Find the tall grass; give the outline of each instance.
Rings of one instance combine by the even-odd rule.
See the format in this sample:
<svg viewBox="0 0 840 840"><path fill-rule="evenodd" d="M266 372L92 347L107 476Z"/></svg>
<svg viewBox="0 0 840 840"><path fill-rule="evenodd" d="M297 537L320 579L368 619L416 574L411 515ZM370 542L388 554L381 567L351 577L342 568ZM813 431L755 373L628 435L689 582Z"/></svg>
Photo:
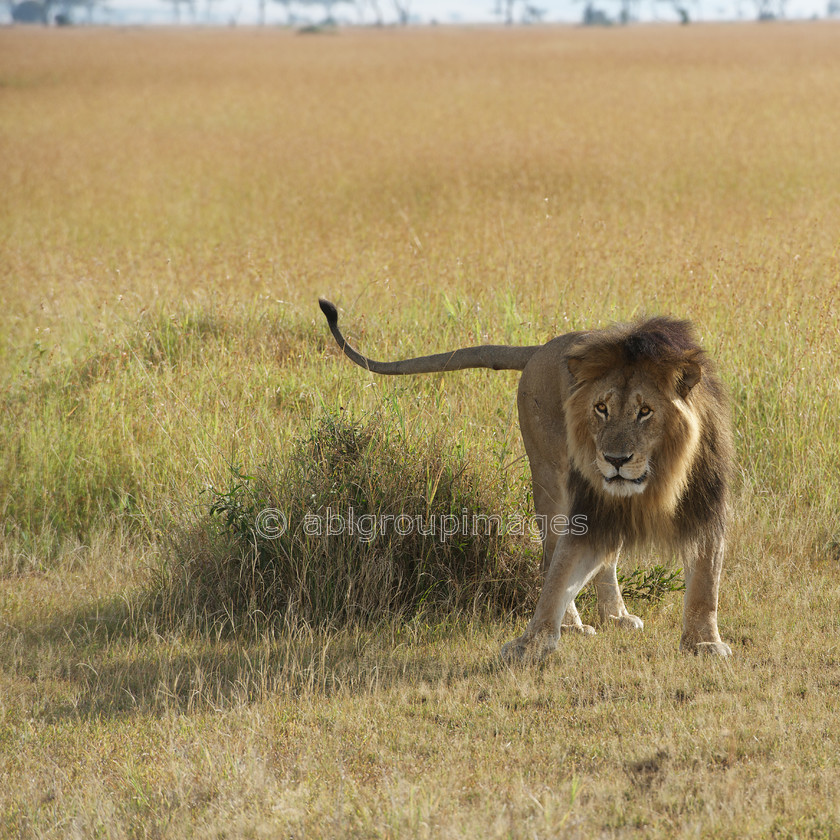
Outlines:
<svg viewBox="0 0 840 840"><path fill-rule="evenodd" d="M535 538L531 528L511 539L501 512L510 500L500 473L493 480L456 453L444 453L438 445L410 439L390 430L381 418L364 423L328 414L290 451L284 462L263 465L251 476L234 467L230 486L212 491L207 514L175 541L160 584L160 609L171 624L187 619L202 627L223 625L235 631L245 626L303 622L309 625L339 627L349 623L461 611L497 616L508 614L534 601L528 595L532 569L520 550L524 538Z"/></svg>
<svg viewBox="0 0 840 840"><path fill-rule="evenodd" d="M220 315L207 309L193 312L148 314L119 324L105 336L91 336L82 349L67 360L34 353L8 382L1 401L7 422L2 427L3 507L5 534L23 547L43 533L52 533L56 546L65 538L86 540L117 517L148 536L171 520L176 508L189 504L199 485L217 475L225 461L238 455L228 425L234 417L242 424L266 423L284 396L274 372L293 354L317 339L311 330L252 313ZM259 418L253 418L247 404L255 389L270 401ZM255 365L246 380L236 380L230 369L238 369L240 352ZM52 552L39 540L40 561L48 561ZM205 474L195 481L195 464L204 464ZM175 469L179 451L186 457Z"/></svg>

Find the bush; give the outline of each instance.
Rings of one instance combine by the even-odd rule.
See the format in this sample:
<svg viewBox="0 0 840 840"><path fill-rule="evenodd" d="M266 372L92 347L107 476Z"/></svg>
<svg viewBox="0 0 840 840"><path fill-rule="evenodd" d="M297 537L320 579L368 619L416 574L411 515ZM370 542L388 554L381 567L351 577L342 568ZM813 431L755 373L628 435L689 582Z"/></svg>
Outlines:
<svg viewBox="0 0 840 840"><path fill-rule="evenodd" d="M375 418L363 422L328 414L293 449L285 463L267 465L252 474L235 468L230 488L212 491L210 506L201 520L174 540L161 579L160 604L171 618L238 629L252 622L290 620L325 625L454 610L478 611L497 615L533 607L537 588L536 562L538 547L519 536L508 536L479 517L499 516L509 504L503 475L481 475L465 456L449 452L439 441L408 442Z"/></svg>

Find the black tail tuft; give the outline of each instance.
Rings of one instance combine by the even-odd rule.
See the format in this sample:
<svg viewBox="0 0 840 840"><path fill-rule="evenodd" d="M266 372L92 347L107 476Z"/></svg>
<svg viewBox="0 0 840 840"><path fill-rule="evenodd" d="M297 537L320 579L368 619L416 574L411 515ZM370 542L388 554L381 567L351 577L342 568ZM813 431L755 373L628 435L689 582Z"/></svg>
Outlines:
<svg viewBox="0 0 840 840"><path fill-rule="evenodd" d="M319 298L319 306L326 317L329 325L334 327L337 323L338 319L338 314L336 306L332 303L324 298Z"/></svg>

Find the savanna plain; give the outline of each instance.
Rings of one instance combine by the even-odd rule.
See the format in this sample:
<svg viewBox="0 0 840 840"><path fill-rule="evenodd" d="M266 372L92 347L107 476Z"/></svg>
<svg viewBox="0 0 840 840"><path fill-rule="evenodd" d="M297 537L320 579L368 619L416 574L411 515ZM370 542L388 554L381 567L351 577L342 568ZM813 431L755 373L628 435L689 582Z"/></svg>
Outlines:
<svg viewBox="0 0 840 840"><path fill-rule="evenodd" d="M840 303L840 27L827 23L671 27L381 30L300 35L278 30L0 30L0 838L350 837L710 837L840 838L840 515ZM374 358L403 357L479 343L537 344L563 332L661 312L693 319L730 392L738 455L719 619L734 656L721 662L678 652L682 576L678 560L654 550L624 557L621 567L631 609L645 619L645 631L569 638L542 664L511 670L498 661L499 647L522 629L539 590L539 548L530 534L375 535L312 533L306 515L529 515L532 501L515 412L516 374L482 371L378 380L339 355L316 304L321 293L337 302L347 335ZM263 518L264 509L282 510L287 530Z"/></svg>

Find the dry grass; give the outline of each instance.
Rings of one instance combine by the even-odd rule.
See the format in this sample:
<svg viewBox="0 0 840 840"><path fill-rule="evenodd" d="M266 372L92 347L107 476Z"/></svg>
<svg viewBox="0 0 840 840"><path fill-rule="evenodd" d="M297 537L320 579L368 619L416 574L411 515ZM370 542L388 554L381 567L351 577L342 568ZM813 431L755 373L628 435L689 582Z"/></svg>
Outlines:
<svg viewBox="0 0 840 840"><path fill-rule="evenodd" d="M840 408L838 305L840 70L836 25L822 24L675 28L386 31L306 38L273 31L0 31L0 512L0 837L474 837L840 837L836 699L840 679L836 421ZM736 652L732 662L712 663L678 655L678 596L640 605L646 633L571 640L542 668L511 673L494 656L519 623L468 611L315 630L300 622L261 624L233 635L177 624L153 608L150 595L171 535L207 511L207 487L224 487L233 464L249 469L280 464L314 417L341 406L350 417L377 416L421 451L430 439L470 459L482 488L505 484L498 503L528 511L527 484L513 408L515 376L477 372L397 381L374 380L337 358L314 300L327 292L346 310L345 325L363 349L383 358L484 341L531 343L575 327L662 310L694 319L732 390L740 464L720 627ZM383 459L384 481L401 478Z"/></svg>

